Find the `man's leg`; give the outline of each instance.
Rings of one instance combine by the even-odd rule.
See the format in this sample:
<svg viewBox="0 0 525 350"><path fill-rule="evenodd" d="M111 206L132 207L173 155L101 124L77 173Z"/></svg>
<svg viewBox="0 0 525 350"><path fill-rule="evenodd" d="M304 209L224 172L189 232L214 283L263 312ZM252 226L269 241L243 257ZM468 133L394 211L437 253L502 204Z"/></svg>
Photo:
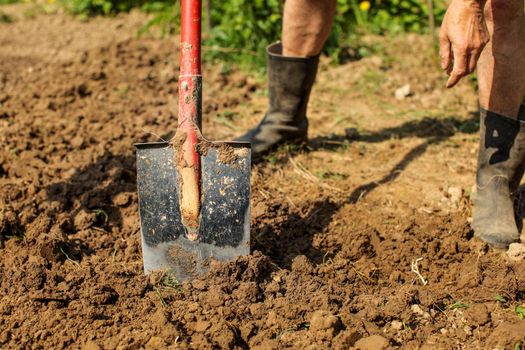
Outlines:
<svg viewBox="0 0 525 350"><path fill-rule="evenodd" d="M485 15L490 35L490 41L484 50L478 63L479 96L481 111L480 127L481 131L477 178L477 189L474 199L473 226L476 236L493 245L502 248L519 239L515 218L512 195L517 190L525 168L525 108L520 108L525 91L525 29L524 4L523 0L488 0L485 9Z"/></svg>
<svg viewBox="0 0 525 350"><path fill-rule="evenodd" d="M315 80L320 52L329 34L335 13L336 0L286 0L283 19L282 43L271 44L267 49L268 63L269 104L267 112L257 127L237 139L243 141L250 141L252 145L252 156L256 161L264 154L281 144L287 142L301 142L307 139L308 122L306 116L306 111L311 89Z"/></svg>
<svg viewBox="0 0 525 350"><path fill-rule="evenodd" d="M283 56L309 57L316 56L320 53L329 35L335 14L336 6L336 1L332 0L287 0L284 7L282 36L283 50Z"/></svg>
<svg viewBox="0 0 525 350"><path fill-rule="evenodd" d="M479 98L481 108L510 117L516 118L525 92L525 31L524 0L488 0L485 7L485 16L490 35L490 40L480 57L478 64Z"/></svg>

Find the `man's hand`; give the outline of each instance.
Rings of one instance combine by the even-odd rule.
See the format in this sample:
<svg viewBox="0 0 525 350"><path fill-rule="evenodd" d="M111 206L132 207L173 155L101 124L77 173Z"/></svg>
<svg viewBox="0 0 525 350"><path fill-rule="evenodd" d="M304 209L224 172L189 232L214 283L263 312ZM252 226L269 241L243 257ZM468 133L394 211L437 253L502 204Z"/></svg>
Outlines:
<svg viewBox="0 0 525 350"><path fill-rule="evenodd" d="M475 70L477 62L482 51L489 40L489 33L484 18L483 11L485 0L452 0L452 1L446 12L440 31L440 56L442 69L446 70L450 77L447 82L447 87L450 88L457 84L461 78L471 73Z"/></svg>

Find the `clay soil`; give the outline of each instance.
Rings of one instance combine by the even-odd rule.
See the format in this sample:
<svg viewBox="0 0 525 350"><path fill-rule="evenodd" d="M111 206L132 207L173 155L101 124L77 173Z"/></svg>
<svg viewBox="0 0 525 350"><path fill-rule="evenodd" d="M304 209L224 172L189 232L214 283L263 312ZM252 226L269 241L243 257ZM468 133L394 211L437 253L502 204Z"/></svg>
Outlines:
<svg viewBox="0 0 525 350"><path fill-rule="evenodd" d="M213 263L209 275L181 284L162 271L145 277L142 271L134 150L133 143L172 138L176 121L178 50L177 38L136 37L137 30L146 20L140 13L82 22L60 14L28 16L27 7L1 7L15 21L0 25L0 278L0 348L5 349L357 349L401 348L406 349L512 349L525 340L525 320L520 319L520 307L525 301L525 261L513 260L473 239L469 228L471 187L474 181L478 121L475 91L472 82L465 81L453 90L447 90L428 37L411 35L394 38L364 38L371 55L337 66L324 57L310 107L310 141L303 147L285 147L252 168L252 254L229 263ZM266 103L264 79L220 63L206 62L204 73L204 134L211 139L231 139L262 117ZM395 89L410 83L410 95L396 100Z"/></svg>

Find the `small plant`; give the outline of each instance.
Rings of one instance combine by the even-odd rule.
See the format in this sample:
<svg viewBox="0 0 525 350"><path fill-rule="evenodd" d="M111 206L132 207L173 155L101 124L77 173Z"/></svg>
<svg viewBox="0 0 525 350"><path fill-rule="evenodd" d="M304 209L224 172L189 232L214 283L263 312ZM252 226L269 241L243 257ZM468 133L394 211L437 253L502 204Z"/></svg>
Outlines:
<svg viewBox="0 0 525 350"><path fill-rule="evenodd" d="M155 287L153 287L154 290L157 295L158 298L164 308L167 308L168 305L167 304L163 297L159 288Z"/></svg>
<svg viewBox="0 0 525 350"><path fill-rule="evenodd" d="M514 310L516 314L520 320L523 320L525 316L525 307L521 305L517 305Z"/></svg>
<svg viewBox="0 0 525 350"><path fill-rule="evenodd" d="M284 152L289 153L293 155L298 153L303 149L302 145L298 144L293 144L292 143L288 144L283 145L283 147L279 149L280 152Z"/></svg>
<svg viewBox="0 0 525 350"><path fill-rule="evenodd" d="M449 308L451 310L464 309L469 307L469 305L461 301L456 301L456 302L450 305Z"/></svg>
<svg viewBox="0 0 525 350"><path fill-rule="evenodd" d="M496 294L494 298L496 299L494 300L501 303L505 303L506 301L506 299L502 296L500 294Z"/></svg>
<svg viewBox="0 0 525 350"><path fill-rule="evenodd" d="M317 172L318 177L319 177L323 179L344 180L348 178L350 176L349 175L342 173L332 171L325 168Z"/></svg>
<svg viewBox="0 0 525 350"><path fill-rule="evenodd" d="M180 283L173 272L174 271L168 270L164 276L161 281L161 285L164 287L175 289L179 289L180 287Z"/></svg>
<svg viewBox="0 0 525 350"><path fill-rule="evenodd" d="M283 330L274 337L277 339L278 339L284 334L289 332L293 332L301 330L308 330L310 327L310 323L306 322L301 322L301 323L297 325Z"/></svg>
<svg viewBox="0 0 525 350"><path fill-rule="evenodd" d="M180 290L180 283L177 279L175 274L173 270L166 270L157 285L153 286L153 289L157 295L158 298L164 308L168 307L168 301L170 301L173 294Z"/></svg>
<svg viewBox="0 0 525 350"><path fill-rule="evenodd" d="M102 218L104 226L108 221L109 217L107 213L107 212L102 209L94 209L93 212L96 215L97 219Z"/></svg>

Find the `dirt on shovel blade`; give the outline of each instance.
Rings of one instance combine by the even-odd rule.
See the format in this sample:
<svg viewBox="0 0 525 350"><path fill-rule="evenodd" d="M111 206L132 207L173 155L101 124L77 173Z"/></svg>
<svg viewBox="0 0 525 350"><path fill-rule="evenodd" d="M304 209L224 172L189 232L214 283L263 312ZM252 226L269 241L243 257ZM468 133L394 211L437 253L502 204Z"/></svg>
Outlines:
<svg viewBox="0 0 525 350"><path fill-rule="evenodd" d="M202 201L196 240L190 240L187 236L180 208L180 200L182 183L180 174L175 166L179 150L169 143L149 143L137 145L137 179L144 269L146 273L159 269L170 269L180 281L192 278L208 270L202 263L211 259L224 261L231 260L239 256L249 254L250 242L250 149L249 144L210 142L203 140L198 144L201 157ZM184 262L185 257L190 261Z"/></svg>
<svg viewBox="0 0 525 350"><path fill-rule="evenodd" d="M0 349L8 349L383 349L515 349L524 342L525 264L517 254L514 259L474 241L469 227L471 188L475 178L478 123L476 89L466 82L451 90L444 89L446 78L435 66L436 57L428 36L363 37L363 43L378 50L363 59L336 66L324 57L309 107L310 140L305 148L284 147L252 169L251 232L253 254L227 263L211 261L208 275L181 284L167 272L143 276L134 143L171 140L177 102L176 38L136 37L137 30L148 20L140 12L81 22L62 14L26 16L27 5L0 7L15 20L11 23L0 23L0 299ZM205 71L203 131L213 140L230 139L254 125L266 110L265 84L241 71L209 67ZM395 90L409 83L412 95L398 101ZM521 216L523 205L521 200L516 205Z"/></svg>

